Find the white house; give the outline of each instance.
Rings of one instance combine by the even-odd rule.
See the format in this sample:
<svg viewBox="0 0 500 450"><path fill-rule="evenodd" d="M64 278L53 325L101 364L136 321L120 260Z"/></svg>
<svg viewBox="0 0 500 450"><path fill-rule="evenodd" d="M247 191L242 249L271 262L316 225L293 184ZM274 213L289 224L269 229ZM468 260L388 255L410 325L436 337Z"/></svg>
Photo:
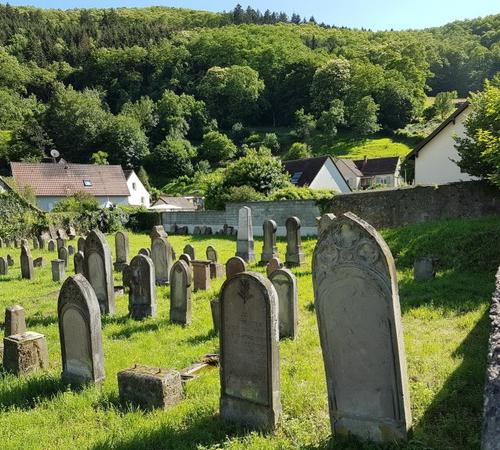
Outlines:
<svg viewBox="0 0 500 450"><path fill-rule="evenodd" d="M415 184L425 185L434 184L445 184L453 182L466 181L477 179L462 171L455 161L460 161L460 157L455 147L456 143L454 137L465 137L465 120L470 112L469 103L464 102L442 123L425 139L419 143L407 158L415 160Z"/></svg>
<svg viewBox="0 0 500 450"><path fill-rule="evenodd" d="M135 206L143 206L149 209L150 205L150 195L146 188L138 177L134 170L125 170L124 172L126 179L127 184L130 194L128 198L128 204Z"/></svg>

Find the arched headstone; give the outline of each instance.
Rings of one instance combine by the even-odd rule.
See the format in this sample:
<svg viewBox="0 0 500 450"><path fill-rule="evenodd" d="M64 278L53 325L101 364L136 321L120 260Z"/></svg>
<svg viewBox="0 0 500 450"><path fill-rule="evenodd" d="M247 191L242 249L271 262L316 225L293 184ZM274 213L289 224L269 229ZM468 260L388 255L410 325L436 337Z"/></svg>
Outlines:
<svg viewBox="0 0 500 450"><path fill-rule="evenodd" d="M55 240L50 239L47 245L49 253L50 252L54 252L56 249L56 245L54 241Z"/></svg>
<svg viewBox="0 0 500 450"><path fill-rule="evenodd" d="M269 262L266 267L266 273L268 277L275 271L282 268L284 266L281 262L278 257L273 257Z"/></svg>
<svg viewBox="0 0 500 450"><path fill-rule="evenodd" d="M84 276L79 274L67 278L61 288L58 301L58 317L63 371L62 372L62 379L71 384L101 383L105 377L101 330L101 316L98 300L92 287Z"/></svg>
<svg viewBox="0 0 500 450"><path fill-rule="evenodd" d="M216 250L213 246L209 245L206 250L206 256L207 260L209 260L213 262L218 262L218 255Z"/></svg>
<svg viewBox="0 0 500 450"><path fill-rule="evenodd" d="M67 248L63 246L58 248L58 259L60 259L64 261L66 269L68 266L69 253L68 248Z"/></svg>
<svg viewBox="0 0 500 450"><path fill-rule="evenodd" d="M81 251L79 251L75 253L74 258L74 268L75 274L84 274L84 253Z"/></svg>
<svg viewBox="0 0 500 450"><path fill-rule="evenodd" d="M179 256L179 260L185 261L187 265L191 268L191 264L192 260L190 256L188 254L184 254L184 253Z"/></svg>
<svg viewBox="0 0 500 450"><path fill-rule="evenodd" d="M188 244L184 247L183 252L183 253L189 255L191 259L192 260L196 260L195 254L195 250L193 246L190 244Z"/></svg>
<svg viewBox="0 0 500 450"><path fill-rule="evenodd" d="M85 247L85 243L86 239L84 237L80 237L77 242L77 249L83 253L84 253Z"/></svg>
<svg viewBox="0 0 500 450"><path fill-rule="evenodd" d="M7 259L4 257L0 257L0 275L7 275L8 273L8 267L9 267Z"/></svg>
<svg viewBox="0 0 500 450"><path fill-rule="evenodd" d="M151 257L151 250L148 248L141 248L138 253L139 254L141 254L145 256Z"/></svg>
<svg viewBox="0 0 500 450"><path fill-rule="evenodd" d="M280 338L290 338L295 339L298 332L298 304L297 281L295 276L289 269L277 269L268 277L275 288L278 295L279 305L279 332Z"/></svg>
<svg viewBox="0 0 500 450"><path fill-rule="evenodd" d="M265 264L273 258L278 256L278 252L276 244L276 237L277 225L274 220L265 220L263 223L263 248L261 256L261 263Z"/></svg>
<svg viewBox="0 0 500 450"><path fill-rule="evenodd" d="M406 439L411 423L411 418L396 271L392 255L386 243L373 227L350 212L338 218L332 215L324 215L319 224L320 234L313 256L313 282L317 317L326 375L332 431L341 435L352 434L361 438L380 442Z"/></svg>
<svg viewBox="0 0 500 450"><path fill-rule="evenodd" d="M288 267L298 266L305 263L305 254L304 256L301 240L301 231L300 233L301 223L298 217L289 217L285 223L286 228L287 246L286 254L285 263Z"/></svg>
<svg viewBox="0 0 500 450"><path fill-rule="evenodd" d="M129 314L133 319L140 320L149 317L155 317L157 313L155 279L154 266L152 261L148 256L142 255L136 255L129 264L131 265L124 268L124 274L126 268L128 277L129 291L129 305L128 303Z"/></svg>
<svg viewBox="0 0 500 450"><path fill-rule="evenodd" d="M124 265L129 263L128 255L129 253L129 243L128 234L124 232L120 231L115 234L115 248L116 258L114 268L117 271L121 271Z"/></svg>
<svg viewBox="0 0 500 450"><path fill-rule="evenodd" d="M226 263L226 278L228 279L235 275L246 271L246 266L245 262L242 258L238 257L231 257Z"/></svg>
<svg viewBox="0 0 500 450"><path fill-rule="evenodd" d="M27 245L22 245L21 248L20 262L21 268L21 275L23 279L27 279L32 280L34 277L34 270L33 259L31 255L30 251Z"/></svg>
<svg viewBox="0 0 500 450"><path fill-rule="evenodd" d="M191 270L185 261L180 260L173 264L170 274L170 320L176 323L180 323L184 325L189 325L191 322L191 311L192 277Z"/></svg>
<svg viewBox="0 0 500 450"><path fill-rule="evenodd" d="M155 269L155 274L156 284L160 285L169 283L169 273L172 266L172 250L170 245L166 238L155 238L152 245L151 254L151 258L153 261Z"/></svg>

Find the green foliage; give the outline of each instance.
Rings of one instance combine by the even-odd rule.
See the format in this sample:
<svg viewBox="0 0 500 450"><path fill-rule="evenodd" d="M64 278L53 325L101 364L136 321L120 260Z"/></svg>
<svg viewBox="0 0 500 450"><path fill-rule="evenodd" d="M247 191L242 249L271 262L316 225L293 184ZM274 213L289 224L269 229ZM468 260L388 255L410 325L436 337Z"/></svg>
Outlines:
<svg viewBox="0 0 500 450"><path fill-rule="evenodd" d="M158 124L157 106L153 100L146 95L135 102L128 102L124 104L120 114L125 116L130 117L140 124L145 133L150 133L153 128Z"/></svg>
<svg viewBox="0 0 500 450"><path fill-rule="evenodd" d="M320 68L315 72L311 88L311 93L313 108L318 113L329 109L332 101L335 99L343 99L350 86L351 72L350 64L345 58L342 57L333 59Z"/></svg>
<svg viewBox="0 0 500 450"><path fill-rule="evenodd" d="M109 163L108 159L110 155L106 152L102 151L98 151L94 153L93 153L90 158L90 162L93 164L100 165L108 165Z"/></svg>
<svg viewBox="0 0 500 450"><path fill-rule="evenodd" d="M337 135L338 127L339 125L343 125L345 123L344 108L344 101L336 99L332 101L328 110L322 112L317 122L317 127L332 138Z"/></svg>
<svg viewBox="0 0 500 450"><path fill-rule="evenodd" d="M267 197L263 194L256 191L253 187L246 185L226 187L221 183L210 186L206 194L205 201L205 208L209 210L221 210L225 208L226 203L235 202L261 201Z"/></svg>
<svg viewBox="0 0 500 450"><path fill-rule="evenodd" d="M289 186L279 189L274 190L268 195L266 199L270 201L289 200L331 200L334 195L335 195L335 191L326 189L312 189L308 187L300 187L289 185Z"/></svg>
<svg viewBox="0 0 500 450"><path fill-rule="evenodd" d="M286 161L301 159L308 158L312 156L311 148L309 144L296 142L292 144L285 157Z"/></svg>
<svg viewBox="0 0 500 450"><path fill-rule="evenodd" d="M43 223L43 213L33 207L16 192L8 191L0 192L0 237L10 239L30 236L31 234L40 229Z"/></svg>
<svg viewBox="0 0 500 450"><path fill-rule="evenodd" d="M363 136L377 132L380 128L377 121L377 114L379 110L379 106L376 104L371 96L365 96L358 101L351 110L349 114L349 120L354 131Z"/></svg>
<svg viewBox="0 0 500 450"><path fill-rule="evenodd" d="M316 127L316 121L312 114L305 114L303 107L295 112L295 122L293 132L294 132L294 136L302 140L306 140L310 137L311 133Z"/></svg>
<svg viewBox="0 0 500 450"><path fill-rule="evenodd" d="M454 107L454 101L457 97L457 93L455 90L450 92L441 92L436 95L433 107L435 113L437 117L443 120L453 111Z"/></svg>
<svg viewBox="0 0 500 450"><path fill-rule="evenodd" d="M143 166L140 166L138 171L137 172L137 176L147 191L149 191L151 190L151 186L149 181L149 177L146 171Z"/></svg>
<svg viewBox="0 0 500 450"><path fill-rule="evenodd" d="M199 157L209 162L213 166L225 165L237 154L237 149L235 145L228 136L217 131L211 131L203 136L203 142L199 150Z"/></svg>
<svg viewBox="0 0 500 450"><path fill-rule="evenodd" d="M60 201L56 204L52 210L53 213L64 212L80 213L81 214L87 211L97 211L99 208L99 204L96 198L91 194L84 192L79 192Z"/></svg>

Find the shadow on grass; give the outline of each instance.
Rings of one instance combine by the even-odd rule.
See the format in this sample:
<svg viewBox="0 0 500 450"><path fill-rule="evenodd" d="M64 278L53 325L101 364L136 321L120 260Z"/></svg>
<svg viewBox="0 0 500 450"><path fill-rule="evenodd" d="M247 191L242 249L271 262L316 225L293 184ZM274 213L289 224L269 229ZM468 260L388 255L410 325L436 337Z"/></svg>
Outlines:
<svg viewBox="0 0 500 450"><path fill-rule="evenodd" d="M153 331L158 331L161 326L170 322L166 319L153 322L149 321L148 322L134 321L131 323L127 323L133 319L131 319L127 316L125 316L127 320L121 323L126 323L128 324L119 330L110 334L110 339L126 339L130 338L133 334L138 333Z"/></svg>
<svg viewBox="0 0 500 450"><path fill-rule="evenodd" d="M193 336L188 337L185 341L187 343L193 345L195 345L207 342L218 336L218 333L213 329L210 330L210 331L205 334Z"/></svg>
<svg viewBox="0 0 500 450"><path fill-rule="evenodd" d="M35 314L34 316L28 317L26 319L26 323L28 328L34 328L38 326L46 327L47 326L55 324L59 321L58 320L57 316L50 315L46 316L43 316L39 314Z"/></svg>

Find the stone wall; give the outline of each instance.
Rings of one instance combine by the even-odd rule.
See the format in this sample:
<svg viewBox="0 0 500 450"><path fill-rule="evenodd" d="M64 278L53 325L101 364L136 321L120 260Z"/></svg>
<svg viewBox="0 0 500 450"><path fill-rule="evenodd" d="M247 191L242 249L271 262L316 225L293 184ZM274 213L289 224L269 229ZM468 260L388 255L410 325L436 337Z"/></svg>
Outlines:
<svg viewBox="0 0 500 450"><path fill-rule="evenodd" d="M500 191L484 182L480 181L472 181L435 186L420 186L395 189L380 190L357 192L335 196L327 206L325 211L339 215L350 210L376 228L393 227L447 218L470 218L496 214L500 214Z"/></svg>
<svg viewBox="0 0 500 450"><path fill-rule="evenodd" d="M496 277L496 289L493 295L492 302L490 310L491 328L488 350L487 377L485 388L482 447L483 450L494 450L499 448L500 438L500 267Z"/></svg>

